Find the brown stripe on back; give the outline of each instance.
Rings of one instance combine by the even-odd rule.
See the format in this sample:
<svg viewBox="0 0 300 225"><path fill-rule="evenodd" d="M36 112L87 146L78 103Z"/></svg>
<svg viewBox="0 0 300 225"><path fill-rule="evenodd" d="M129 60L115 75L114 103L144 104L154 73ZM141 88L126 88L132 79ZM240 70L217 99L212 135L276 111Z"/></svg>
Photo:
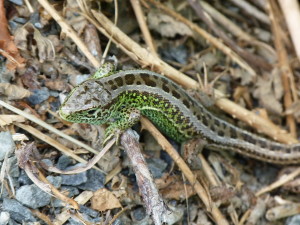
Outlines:
<svg viewBox="0 0 300 225"><path fill-rule="evenodd" d="M282 145L278 144L273 144L270 146L270 150L277 151L283 151L285 149Z"/></svg>
<svg viewBox="0 0 300 225"><path fill-rule="evenodd" d="M175 98L180 99L181 97L180 93L175 90L172 90L172 94Z"/></svg>
<svg viewBox="0 0 300 225"><path fill-rule="evenodd" d="M242 140L243 140L250 143L255 145L256 143L256 139L252 137L252 136L247 133L243 133L241 134L242 136Z"/></svg>
<svg viewBox="0 0 300 225"><path fill-rule="evenodd" d="M184 105L188 108L190 107L190 104L188 100L187 99L183 99L183 101L182 101Z"/></svg>
<svg viewBox="0 0 300 225"><path fill-rule="evenodd" d="M206 126L208 126L208 122L206 116L203 116L202 119L202 123Z"/></svg>
<svg viewBox="0 0 300 225"><path fill-rule="evenodd" d="M111 86L114 85L114 81L112 80L108 80L108 84Z"/></svg>
<svg viewBox="0 0 300 225"><path fill-rule="evenodd" d="M219 128L217 132L219 136L224 137L225 136L225 132L221 129L220 130Z"/></svg>
<svg viewBox="0 0 300 225"><path fill-rule="evenodd" d="M236 129L235 129L232 127L230 127L230 137L234 139L238 138L237 137L237 133Z"/></svg>
<svg viewBox="0 0 300 225"><path fill-rule="evenodd" d="M111 89L114 90L118 89L119 86L118 86L114 84L114 85L111 86Z"/></svg>
<svg viewBox="0 0 300 225"><path fill-rule="evenodd" d="M259 143L260 147L265 148L269 147L268 146L267 142L263 140L258 140L258 145Z"/></svg>
<svg viewBox="0 0 300 225"><path fill-rule="evenodd" d="M141 77L144 82L144 84L151 87L155 87L157 86L157 82L155 80L151 79L152 77L150 75L146 74L141 74Z"/></svg>
<svg viewBox="0 0 300 225"><path fill-rule="evenodd" d="M135 79L134 75L132 74L128 74L126 75L125 76L125 83L128 85L132 85L134 83Z"/></svg>
<svg viewBox="0 0 300 225"><path fill-rule="evenodd" d="M123 86L124 82L123 83L123 78L121 77L117 77L115 80L117 84L119 87Z"/></svg>
<svg viewBox="0 0 300 225"><path fill-rule="evenodd" d="M169 93L170 90L166 83L163 83L162 88L165 92Z"/></svg>

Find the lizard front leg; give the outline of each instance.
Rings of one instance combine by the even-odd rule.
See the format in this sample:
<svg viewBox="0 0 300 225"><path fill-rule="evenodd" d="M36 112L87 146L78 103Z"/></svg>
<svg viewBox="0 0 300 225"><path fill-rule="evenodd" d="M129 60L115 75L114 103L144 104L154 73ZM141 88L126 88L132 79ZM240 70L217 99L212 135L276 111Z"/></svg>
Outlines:
<svg viewBox="0 0 300 225"><path fill-rule="evenodd" d="M110 139L115 136L116 138L116 143L119 143L119 139L121 134L126 130L136 124L140 119L141 115L139 110L138 109L130 108L120 113L118 113L117 118L118 119L116 119L110 123L106 130L105 134L105 138L103 142L103 145Z"/></svg>

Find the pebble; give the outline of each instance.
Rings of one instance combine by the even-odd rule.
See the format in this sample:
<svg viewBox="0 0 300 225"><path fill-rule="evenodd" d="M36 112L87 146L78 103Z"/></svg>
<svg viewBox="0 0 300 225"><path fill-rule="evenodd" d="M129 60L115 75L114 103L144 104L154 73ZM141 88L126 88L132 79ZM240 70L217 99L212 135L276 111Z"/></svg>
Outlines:
<svg viewBox="0 0 300 225"><path fill-rule="evenodd" d="M61 155L63 156L59 157L58 161L56 165L57 168L61 170L65 170L72 162L72 159L69 157L65 155Z"/></svg>
<svg viewBox="0 0 300 225"><path fill-rule="evenodd" d="M0 161L4 160L6 154L8 154L8 157L11 156L15 149L15 144L10 133L11 132L0 132L0 144L1 142L0 149Z"/></svg>
<svg viewBox="0 0 300 225"><path fill-rule="evenodd" d="M18 222L22 223L23 222L35 222L36 220L30 210L17 201L18 200L12 199L4 198L2 207L5 211L9 212L11 218Z"/></svg>
<svg viewBox="0 0 300 225"><path fill-rule="evenodd" d="M287 219L286 223L284 224L289 225L299 225L300 223L300 214L296 215L295 215Z"/></svg>
<svg viewBox="0 0 300 225"><path fill-rule="evenodd" d="M159 158L147 158L146 161L148 165L149 169L152 174L154 178L159 178L163 175L163 171L167 168L167 163L161 159Z"/></svg>
<svg viewBox="0 0 300 225"><path fill-rule="evenodd" d="M18 181L21 186L26 185L28 185L33 184L33 183L30 178L29 178L24 170L21 170L20 175L18 179Z"/></svg>
<svg viewBox="0 0 300 225"><path fill-rule="evenodd" d="M77 187L83 190L94 191L95 191L99 189L104 187L105 179L105 174L99 171L94 169L91 169L87 171L87 181L83 184L82 184Z"/></svg>
<svg viewBox="0 0 300 225"><path fill-rule="evenodd" d="M19 188L16 192L16 199L21 203L24 205L34 209L45 206L49 204L52 196L42 190L34 184L31 185L25 185Z"/></svg>
<svg viewBox="0 0 300 225"><path fill-rule="evenodd" d="M26 24L28 20L25 18L20 17L16 17L16 19L15 17L13 21L15 21L17 23L22 24Z"/></svg>
<svg viewBox="0 0 300 225"><path fill-rule="evenodd" d="M29 102L33 105L35 105L39 104L48 99L50 95L49 92L48 88L44 87L40 89L31 90L33 91L31 91L32 95L27 98Z"/></svg>
<svg viewBox="0 0 300 225"><path fill-rule="evenodd" d="M90 216L96 218L94 217L99 217L99 212L88 207L81 205L80 206L80 213L83 213Z"/></svg>
<svg viewBox="0 0 300 225"><path fill-rule="evenodd" d="M68 192L68 197L72 197L76 195L79 195L79 191L77 187L69 186L62 186L61 189L62 192Z"/></svg>
<svg viewBox="0 0 300 225"><path fill-rule="evenodd" d="M23 4L23 0L8 0L11 2L17 5L22 6Z"/></svg>
<svg viewBox="0 0 300 225"><path fill-rule="evenodd" d="M115 220L112 225L123 225L126 223L123 223L119 218Z"/></svg>
<svg viewBox="0 0 300 225"><path fill-rule="evenodd" d="M1 225L5 225L9 223L10 218L10 214L7 212L1 212L0 215L0 223Z"/></svg>
<svg viewBox="0 0 300 225"><path fill-rule="evenodd" d="M79 222L81 221L75 218L71 218L67 221L69 222L68 225L82 225L82 222Z"/></svg>
<svg viewBox="0 0 300 225"><path fill-rule="evenodd" d="M61 187L62 179L60 176L47 176L47 180L56 188L60 188Z"/></svg>
<svg viewBox="0 0 300 225"><path fill-rule="evenodd" d="M163 59L168 60L170 60L178 62L184 64L186 64L188 56L187 50L185 46L184 45L180 45L176 47L172 46L169 46L163 49L159 49L159 51L161 54Z"/></svg>
<svg viewBox="0 0 300 225"><path fill-rule="evenodd" d="M144 219L146 217L146 213L144 208L143 207L139 207L135 209L132 211L132 216L136 221L140 221Z"/></svg>
<svg viewBox="0 0 300 225"><path fill-rule="evenodd" d="M18 178L20 175L20 171L18 165L16 156L15 156L8 158L8 162L10 170L9 169L9 174L11 177Z"/></svg>
<svg viewBox="0 0 300 225"><path fill-rule="evenodd" d="M61 175L62 179L62 185L64 185L77 186L82 184L88 181L87 172L86 170L85 172L69 175ZM64 169L69 170L79 167L77 166L82 166L82 163L80 163L73 166L71 166L67 168Z"/></svg>
<svg viewBox="0 0 300 225"><path fill-rule="evenodd" d="M92 218L89 216L85 214L81 214L84 219L85 220L91 223L92 224L100 224L101 220L101 218L100 217L96 218ZM71 225L82 225L82 221L81 223L80 221L76 219L71 217L69 220L68 220Z"/></svg>

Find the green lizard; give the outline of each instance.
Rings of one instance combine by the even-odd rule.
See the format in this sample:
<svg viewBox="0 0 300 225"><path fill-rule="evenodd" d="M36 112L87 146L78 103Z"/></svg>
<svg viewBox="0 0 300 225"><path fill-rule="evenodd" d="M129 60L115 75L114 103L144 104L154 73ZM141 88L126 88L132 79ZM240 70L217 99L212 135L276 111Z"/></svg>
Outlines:
<svg viewBox="0 0 300 225"><path fill-rule="evenodd" d="M247 156L268 162L282 164L294 164L300 162L300 144L288 145L278 143L258 136L246 131L218 118L207 110L206 108L189 95L177 84L165 77L151 71L135 69L137 70L114 71L112 64L104 64L92 77L75 87L65 100L59 111L60 116L65 120L78 123L86 123L98 125L103 124L109 125L106 131L106 138L110 137L119 131L123 131L129 128L139 121L141 115L148 117L163 133L177 141L182 142L197 137L208 140L207 141L211 147L221 149L234 151Z"/></svg>

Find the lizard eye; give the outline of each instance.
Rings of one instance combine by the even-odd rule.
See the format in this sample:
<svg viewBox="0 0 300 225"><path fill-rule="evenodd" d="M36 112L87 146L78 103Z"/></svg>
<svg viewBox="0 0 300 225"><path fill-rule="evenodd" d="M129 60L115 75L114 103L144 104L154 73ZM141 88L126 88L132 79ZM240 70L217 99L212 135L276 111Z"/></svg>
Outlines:
<svg viewBox="0 0 300 225"><path fill-rule="evenodd" d="M92 109L88 111L89 116L90 115L94 115L97 111L96 109Z"/></svg>

